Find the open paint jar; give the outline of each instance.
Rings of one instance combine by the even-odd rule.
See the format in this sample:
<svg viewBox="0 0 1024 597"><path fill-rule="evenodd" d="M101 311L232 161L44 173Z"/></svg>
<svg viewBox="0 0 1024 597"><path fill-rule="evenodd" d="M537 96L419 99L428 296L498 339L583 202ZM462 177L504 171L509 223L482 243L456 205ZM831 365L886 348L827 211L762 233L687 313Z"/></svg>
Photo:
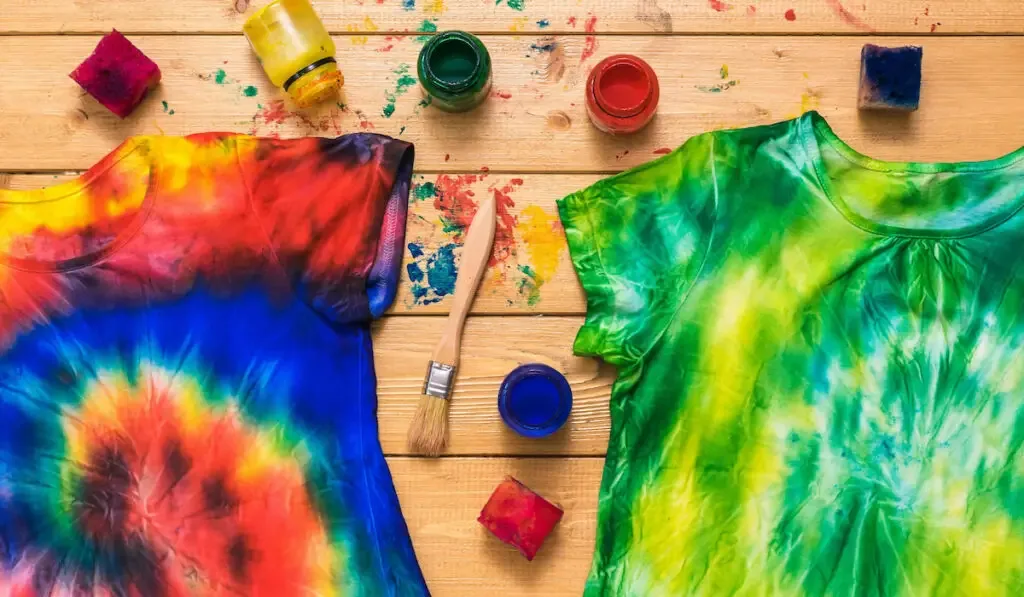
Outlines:
<svg viewBox="0 0 1024 597"><path fill-rule="evenodd" d="M272 83L285 90L299 107L306 107L335 96L344 79L335 59L336 46L308 0L274 0L250 16L243 26L243 32Z"/></svg>
<svg viewBox="0 0 1024 597"><path fill-rule="evenodd" d="M445 111L460 112L469 110L480 104L489 94L491 86L491 59L485 46L476 36L460 31L449 31L433 36L420 51L417 67L418 77L424 93L430 98L431 104Z"/></svg>
<svg viewBox="0 0 1024 597"><path fill-rule="evenodd" d="M499 413L506 424L520 435L536 438L551 435L564 425L572 408L572 393L569 384L563 375L549 366L537 363L518 366L504 380L499 390L498 403Z"/></svg>
<svg viewBox="0 0 1024 597"><path fill-rule="evenodd" d="M589 75L586 87L586 105L588 114L593 124L601 131L612 134L629 134L639 131L648 124L655 114L660 94L657 76L647 63L636 56L621 54L606 58L596 65Z"/></svg>

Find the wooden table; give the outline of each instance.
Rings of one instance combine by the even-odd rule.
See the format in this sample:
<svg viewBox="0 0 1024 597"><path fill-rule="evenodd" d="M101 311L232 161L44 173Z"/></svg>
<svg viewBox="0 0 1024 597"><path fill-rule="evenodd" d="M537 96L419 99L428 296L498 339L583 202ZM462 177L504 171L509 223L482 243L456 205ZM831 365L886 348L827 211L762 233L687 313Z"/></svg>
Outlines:
<svg viewBox="0 0 1024 597"><path fill-rule="evenodd" d="M951 161L992 158L1024 143L1024 4L1018 0L322 0L316 4L336 40L347 83L343 102L297 112L264 77L240 32L250 0L0 0L0 187L41 187L86 168L129 135L227 130L266 135L335 135L363 129L415 141L417 156L406 260L427 273L450 260L458 212L484 194L497 193L502 202L500 263L487 274L466 331L462 369L451 412L453 442L447 457L431 461L409 455L403 438L422 384L422 372L449 301L441 276L415 285L407 277L391 313L376 325L380 433L425 575L437 597L493 595L580 595L594 542L597 493L609 427L607 403L615 371L570 353L586 304L568 257L553 201L608 174L640 164L706 129L770 123L817 108L854 148L883 159ZM482 35L494 58L494 94L483 107L467 115L449 115L421 105L419 90L408 82L426 34L445 29L465 29ZM648 59L660 77L663 95L656 121L632 139L611 139L590 127L583 106L583 83L591 67L605 55L630 52ZM131 37L164 70L163 86L130 118L121 122L84 94L66 75L113 26ZM494 403L499 382L514 365L542 361L565 371L575 392L575 409L566 429L547 441L524 441L502 426ZM493 487L509 473L565 507L566 517L532 564L488 535L474 520ZM924 84L921 111L909 116L857 114L856 101L860 46L865 42L924 45Z"/></svg>

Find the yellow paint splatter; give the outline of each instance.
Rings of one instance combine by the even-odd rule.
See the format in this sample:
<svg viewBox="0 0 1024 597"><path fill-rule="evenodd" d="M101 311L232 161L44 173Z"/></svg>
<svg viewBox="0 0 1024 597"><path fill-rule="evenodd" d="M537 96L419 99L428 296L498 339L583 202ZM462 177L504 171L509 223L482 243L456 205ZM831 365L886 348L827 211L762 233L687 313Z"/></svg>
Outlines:
<svg viewBox="0 0 1024 597"><path fill-rule="evenodd" d="M557 216L547 213L540 207L536 205L530 205L523 210L519 218L517 229L522 238L536 276L536 282L538 286L550 280L555 273L563 250L567 247L562 229Z"/></svg>
<svg viewBox="0 0 1024 597"><path fill-rule="evenodd" d="M346 30L350 32L362 32L360 31L371 32L378 31L379 27L373 22L371 18L367 16L364 19L362 23L356 24L351 23L346 26ZM354 45L366 45L368 42L368 36L353 36L350 41Z"/></svg>
<svg viewBox="0 0 1024 597"><path fill-rule="evenodd" d="M430 14L441 14L446 11L446 8L444 0L432 0L425 4L424 8L424 12Z"/></svg>
<svg viewBox="0 0 1024 597"><path fill-rule="evenodd" d="M529 17L516 17L513 21L509 28L509 30L514 32L526 30L525 29L529 21Z"/></svg>

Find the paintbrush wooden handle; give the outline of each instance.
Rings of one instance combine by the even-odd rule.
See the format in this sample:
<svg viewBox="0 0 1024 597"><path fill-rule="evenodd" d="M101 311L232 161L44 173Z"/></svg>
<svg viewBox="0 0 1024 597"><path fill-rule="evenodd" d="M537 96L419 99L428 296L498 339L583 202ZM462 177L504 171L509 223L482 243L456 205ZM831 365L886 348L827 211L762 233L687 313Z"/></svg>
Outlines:
<svg viewBox="0 0 1024 597"><path fill-rule="evenodd" d="M437 362L458 366L462 330L472 302L492 252L496 223L496 198L492 194L481 201L466 234L461 256L450 313L439 343L435 349L432 359Z"/></svg>

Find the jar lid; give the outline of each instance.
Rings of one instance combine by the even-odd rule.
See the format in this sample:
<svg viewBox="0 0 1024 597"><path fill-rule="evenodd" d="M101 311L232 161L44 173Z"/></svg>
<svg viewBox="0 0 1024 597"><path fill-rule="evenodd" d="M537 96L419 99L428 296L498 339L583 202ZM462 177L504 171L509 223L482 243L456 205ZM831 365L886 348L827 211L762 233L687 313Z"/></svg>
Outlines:
<svg viewBox="0 0 1024 597"><path fill-rule="evenodd" d="M638 115L658 100L659 90L657 77L652 68L644 61L636 56L621 54L607 57L595 66L590 76L593 93L598 106L607 113L617 117L626 118Z"/></svg>
<svg viewBox="0 0 1024 597"><path fill-rule="evenodd" d="M556 370L544 364L532 363L519 366L506 376L499 390L498 401L499 412L507 425L522 436L535 438L548 436L562 427L568 418L572 407L572 393L569 384L564 376Z"/></svg>

